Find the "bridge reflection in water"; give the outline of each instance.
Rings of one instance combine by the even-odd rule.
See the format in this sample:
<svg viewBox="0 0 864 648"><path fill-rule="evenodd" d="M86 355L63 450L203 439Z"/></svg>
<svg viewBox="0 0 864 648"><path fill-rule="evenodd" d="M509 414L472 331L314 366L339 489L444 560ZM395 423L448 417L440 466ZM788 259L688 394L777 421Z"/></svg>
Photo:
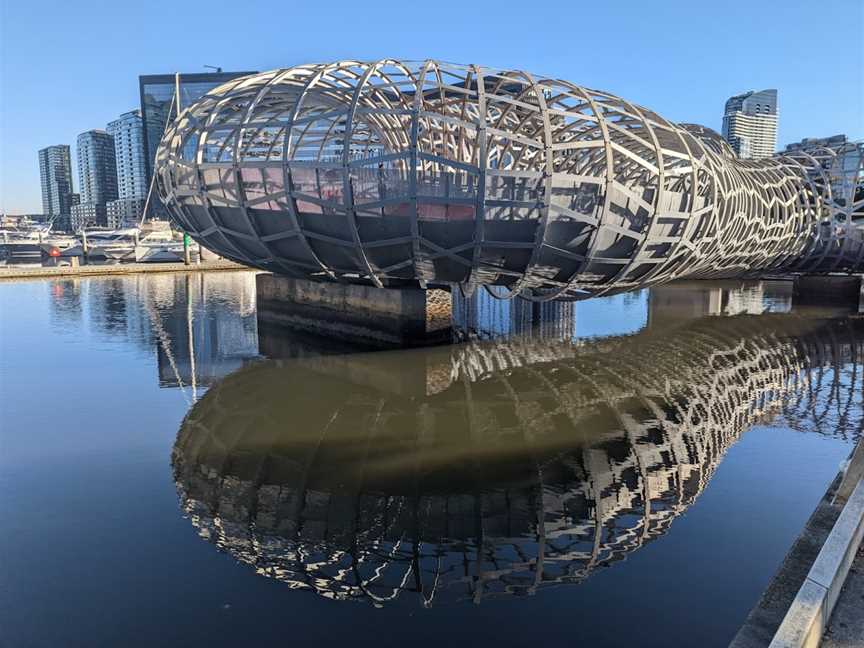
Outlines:
<svg viewBox="0 0 864 648"><path fill-rule="evenodd" d="M860 435L864 320L800 313L664 319L652 310L648 327L635 334L604 338L590 344L527 335L427 350L297 358L254 363L217 382L186 416L173 449L174 476L183 508L200 535L263 575L336 600L362 600L379 605L410 593L423 604L530 594L550 585L578 582L663 535L704 490L728 448L753 425L778 421L801 432L849 436ZM707 310L743 311L723 298L703 300ZM675 304L674 295L657 293L650 299Z"/></svg>

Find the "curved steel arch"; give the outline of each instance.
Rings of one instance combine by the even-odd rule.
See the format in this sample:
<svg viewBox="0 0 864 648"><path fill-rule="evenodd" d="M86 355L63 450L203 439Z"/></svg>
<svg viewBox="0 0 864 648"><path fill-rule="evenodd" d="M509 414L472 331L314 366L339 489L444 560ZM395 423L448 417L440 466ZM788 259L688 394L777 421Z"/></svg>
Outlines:
<svg viewBox="0 0 864 648"><path fill-rule="evenodd" d="M623 291L682 277L714 278L787 272L859 272L864 270L864 156L860 145L793 152L761 160L739 160L716 133L701 126L671 123L650 110L604 92L525 72L429 61L383 60L304 65L254 75L227 83L188 107L167 129L157 156L158 190L182 227L201 243L234 260L275 272L314 279L372 283L378 286L431 283L460 285L468 294L478 285L503 287L491 292L500 298L571 299Z"/></svg>

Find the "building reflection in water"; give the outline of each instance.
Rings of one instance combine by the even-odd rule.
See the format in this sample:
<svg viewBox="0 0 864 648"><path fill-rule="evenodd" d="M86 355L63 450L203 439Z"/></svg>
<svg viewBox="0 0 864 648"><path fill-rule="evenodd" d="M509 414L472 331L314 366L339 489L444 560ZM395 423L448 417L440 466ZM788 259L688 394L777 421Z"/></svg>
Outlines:
<svg viewBox="0 0 864 648"><path fill-rule="evenodd" d="M659 286L651 291L647 324L656 327L688 318L711 316L747 315L758 315L766 313L791 313L793 302L793 285L791 281L726 282L679 282Z"/></svg>
<svg viewBox="0 0 864 648"><path fill-rule="evenodd" d="M81 291L81 281L77 279L63 279L49 283L50 297L49 301L51 325L58 331L73 329L77 328L82 318Z"/></svg>
<svg viewBox="0 0 864 648"><path fill-rule="evenodd" d="M467 299L457 292L453 297L454 321L457 339L494 339L513 335L575 340L635 333L647 326L659 326L664 321L675 322L683 318L790 312L792 308L793 289L790 281L720 281L714 282L680 282L611 297L577 302L555 302L533 303L522 300L505 301L491 298L483 291Z"/></svg>
<svg viewBox="0 0 864 648"><path fill-rule="evenodd" d="M159 311L160 343L157 347L160 386L173 387L185 385L207 385L241 367L250 358L257 356L258 344L255 308L255 289L254 276L234 273L222 275L219 282L209 282L213 277L201 273L195 276L186 275L186 290L178 291L189 297L184 302Z"/></svg>
<svg viewBox="0 0 864 648"><path fill-rule="evenodd" d="M457 291L453 295L453 316L457 339L491 339L514 335L562 339L590 338L600 335L628 334L637 331L645 326L648 289L606 298L578 302L568 301L554 301L535 303L520 299L506 300L492 298L484 290L467 299Z"/></svg>
<svg viewBox="0 0 864 648"><path fill-rule="evenodd" d="M172 464L182 507L201 536L265 576L338 600L363 600L379 605L408 593L427 606L442 600L482 600L509 595L527 595L554 584L577 583L600 567L612 565L663 534L703 491L728 448L754 423L782 422L806 433L860 435L861 379L862 322L856 319L817 317L799 313L705 317L713 312L742 311L724 294L704 297L704 310L665 315L655 303L642 331L581 343L563 323L549 336L527 335L420 350L306 357L253 363L218 382L188 411L174 446ZM772 300L750 294L746 313ZM502 334L519 319L509 313L498 328ZM685 303L676 291L669 303ZM660 288L647 302L665 296Z"/></svg>
<svg viewBox="0 0 864 648"><path fill-rule="evenodd" d="M119 339L133 342L142 352L156 352L159 385L165 387L178 387L190 393L191 399L197 398L198 388L205 386L241 367L247 360L259 356L255 307L255 273L226 273L142 274L86 280L62 280L50 283L52 317L61 328L70 329L65 323L71 318L83 319L85 310L91 331L105 340Z"/></svg>

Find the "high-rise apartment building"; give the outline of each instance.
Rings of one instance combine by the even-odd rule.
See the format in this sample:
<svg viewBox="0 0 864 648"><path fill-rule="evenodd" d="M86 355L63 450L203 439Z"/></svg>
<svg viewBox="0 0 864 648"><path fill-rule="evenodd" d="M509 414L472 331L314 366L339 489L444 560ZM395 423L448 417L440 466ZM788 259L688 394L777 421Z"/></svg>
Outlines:
<svg viewBox="0 0 864 648"><path fill-rule="evenodd" d="M783 153L807 153L820 163L824 175L831 187L831 196L845 205L846 200L851 200L851 218L855 221L864 221L864 158L864 141L849 141L845 133L821 138L805 138L798 142L788 144Z"/></svg>
<svg viewBox="0 0 864 648"><path fill-rule="evenodd" d="M81 203L72 209L72 225L75 231L89 225L108 226L107 203L118 198L116 163L113 137L104 130L91 130L80 134L77 139L77 158Z"/></svg>
<svg viewBox="0 0 864 648"><path fill-rule="evenodd" d="M53 145L38 151L42 197L43 213L52 220L59 229L68 229L72 208L77 201L77 197L73 192L73 186L70 147L66 145Z"/></svg>
<svg viewBox="0 0 864 648"><path fill-rule="evenodd" d="M722 132L724 138L741 159L754 159L768 157L774 154L776 147L778 114L777 105L777 89L768 89L760 91L752 91L731 97L725 104Z"/></svg>
<svg viewBox="0 0 864 648"><path fill-rule="evenodd" d="M831 136L822 138L805 138L798 142L788 144L783 152L810 151L822 148L838 148L848 144L848 139L845 133Z"/></svg>
<svg viewBox="0 0 864 648"><path fill-rule="evenodd" d="M140 110L136 109L125 113L107 125L107 133L113 137L116 166L117 186L118 198L107 203L107 220L109 226L120 227L134 224L139 221L143 210L148 190L147 173L144 144L143 122Z"/></svg>
<svg viewBox="0 0 864 648"><path fill-rule="evenodd" d="M179 85L179 102L181 110L202 97L210 90L232 79L256 73L252 71L236 72L219 72L208 73L186 73L176 74L145 75L139 77L139 84L141 103L141 113L144 129L144 143L146 163L146 180L149 188L152 177L156 152L169 119L176 115L176 107L172 107L175 91ZM154 190L151 198L147 216L153 218L167 218L167 211Z"/></svg>

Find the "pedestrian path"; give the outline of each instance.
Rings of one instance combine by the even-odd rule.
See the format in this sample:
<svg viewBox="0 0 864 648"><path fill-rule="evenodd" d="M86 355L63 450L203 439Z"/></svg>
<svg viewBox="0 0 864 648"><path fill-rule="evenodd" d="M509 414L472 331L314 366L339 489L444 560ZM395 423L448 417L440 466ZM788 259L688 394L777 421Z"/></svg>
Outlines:
<svg viewBox="0 0 864 648"><path fill-rule="evenodd" d="M859 547L858 551L829 622L821 644L822 648L864 648L864 542Z"/></svg>

